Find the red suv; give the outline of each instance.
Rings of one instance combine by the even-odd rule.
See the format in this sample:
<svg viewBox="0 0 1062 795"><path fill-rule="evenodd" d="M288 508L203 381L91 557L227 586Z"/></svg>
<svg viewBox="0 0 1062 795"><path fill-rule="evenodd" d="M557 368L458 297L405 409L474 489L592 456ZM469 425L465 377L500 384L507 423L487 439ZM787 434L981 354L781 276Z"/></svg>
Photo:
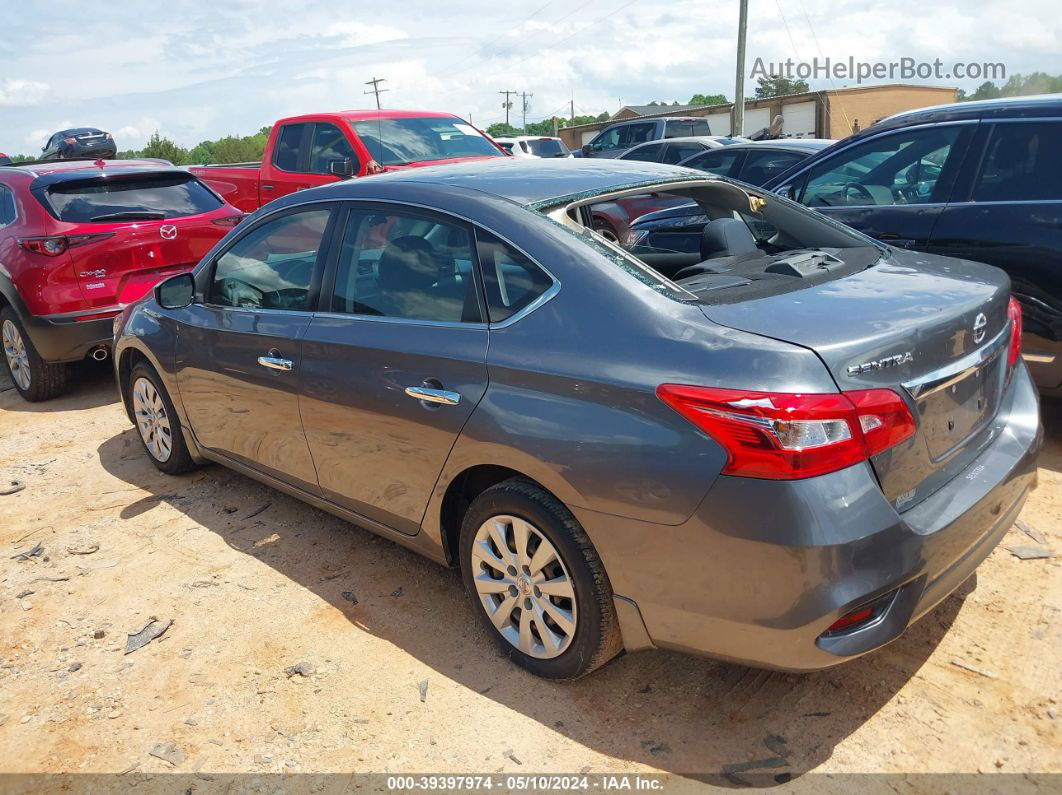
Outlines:
<svg viewBox="0 0 1062 795"><path fill-rule="evenodd" d="M144 296L159 280L190 268L244 216L196 177L163 161L97 161L24 162L0 167L0 329L6 366L19 393L27 400L38 401L58 396L68 384L68 363L86 358L105 359L109 352L113 318L123 306Z"/></svg>

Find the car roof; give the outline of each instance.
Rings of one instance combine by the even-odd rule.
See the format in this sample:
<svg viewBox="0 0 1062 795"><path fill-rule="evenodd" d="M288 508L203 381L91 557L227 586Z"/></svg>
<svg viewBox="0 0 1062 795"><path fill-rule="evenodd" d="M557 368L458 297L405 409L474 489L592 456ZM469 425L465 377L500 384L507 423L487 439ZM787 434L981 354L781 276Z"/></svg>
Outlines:
<svg viewBox="0 0 1062 795"><path fill-rule="evenodd" d="M68 135L87 132L99 133L97 132L104 132L98 128L88 127L79 127L77 128L70 128L59 131L59 134Z"/></svg>
<svg viewBox="0 0 1062 795"><path fill-rule="evenodd" d="M95 177L124 176L135 174L188 173L185 169L177 167L167 161L159 159L123 160L76 160L37 161L16 163L0 166L0 173L13 175L22 174L32 179L31 188Z"/></svg>
<svg viewBox="0 0 1062 795"><path fill-rule="evenodd" d="M742 142L724 147L728 151L739 151L743 149L750 149L767 148L782 149L799 152L815 153L837 142L831 139L791 139L783 138L767 140Z"/></svg>
<svg viewBox="0 0 1062 795"><path fill-rule="evenodd" d="M326 117L339 117L351 122L382 119L382 120L416 118L439 118L465 120L451 113L413 110L372 109L362 110L347 110L311 113L288 117L278 120L277 124L289 123Z"/></svg>
<svg viewBox="0 0 1062 795"><path fill-rule="evenodd" d="M444 206L446 193L454 189L472 190L506 199L524 206L538 205L557 199L583 193L590 195L651 183L707 179L703 172L650 162L612 159L541 159L497 158L455 164L415 168L331 184L283 197L268 205L274 207L300 203L309 199L388 199L402 192L403 185L415 185L419 196L426 200L433 196Z"/></svg>
<svg viewBox="0 0 1062 795"><path fill-rule="evenodd" d="M919 124L958 120L989 118L1014 118L1062 115L1062 94L1048 94L953 103L922 108L904 112L880 120L856 135L861 136L885 129Z"/></svg>
<svg viewBox="0 0 1062 795"><path fill-rule="evenodd" d="M562 140L558 137L543 135L521 135L517 136L505 136L500 138L496 138L493 140L517 141L540 140Z"/></svg>

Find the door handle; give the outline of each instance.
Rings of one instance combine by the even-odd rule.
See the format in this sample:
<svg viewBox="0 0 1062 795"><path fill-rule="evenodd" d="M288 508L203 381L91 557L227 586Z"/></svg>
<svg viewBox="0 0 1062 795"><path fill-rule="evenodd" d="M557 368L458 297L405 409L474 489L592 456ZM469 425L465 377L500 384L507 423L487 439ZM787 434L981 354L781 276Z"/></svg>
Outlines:
<svg viewBox="0 0 1062 795"><path fill-rule="evenodd" d="M261 184L260 186L262 191L272 192L275 188L275 186L270 184Z"/></svg>
<svg viewBox="0 0 1062 795"><path fill-rule="evenodd" d="M293 368L293 361L271 356L260 356L257 360L258 364L264 367L275 370L284 371L291 371Z"/></svg>
<svg viewBox="0 0 1062 795"><path fill-rule="evenodd" d="M439 389L435 389L423 387L406 387L405 394L418 400L445 405L458 405L460 398L459 393Z"/></svg>

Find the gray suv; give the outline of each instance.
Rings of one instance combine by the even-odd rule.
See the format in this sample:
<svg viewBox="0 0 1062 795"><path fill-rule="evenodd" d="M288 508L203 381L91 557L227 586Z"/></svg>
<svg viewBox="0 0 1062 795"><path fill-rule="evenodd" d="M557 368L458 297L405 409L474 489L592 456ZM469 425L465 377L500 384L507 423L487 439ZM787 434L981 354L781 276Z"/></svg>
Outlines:
<svg viewBox="0 0 1062 795"><path fill-rule="evenodd" d="M691 117L676 117L672 118L638 119L620 122L608 126L573 155L577 157L600 158L617 158L631 148L643 143L656 140L711 135L708 122L705 118Z"/></svg>
<svg viewBox="0 0 1062 795"><path fill-rule="evenodd" d="M165 473L179 473L205 462L218 462L460 570L475 612L506 655L538 675L561 679L582 676L624 650L670 647L768 667L805 671L835 665L888 643L965 581L1011 526L1035 481L1035 458L1041 443L1037 396L1020 355L1020 317L1005 274L994 267L893 249L780 197L700 172L650 163L509 160L413 170L301 191L268 204L236 228L189 274L173 277L115 319L114 362L124 404L153 463ZM593 204L649 193L693 199L709 218L699 254L631 255L592 232Z"/></svg>

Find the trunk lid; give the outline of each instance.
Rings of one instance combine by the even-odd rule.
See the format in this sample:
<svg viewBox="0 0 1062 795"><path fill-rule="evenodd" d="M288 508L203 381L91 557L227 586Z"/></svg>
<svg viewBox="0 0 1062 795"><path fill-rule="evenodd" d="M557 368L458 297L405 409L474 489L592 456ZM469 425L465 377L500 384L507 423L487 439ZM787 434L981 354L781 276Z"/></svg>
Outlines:
<svg viewBox="0 0 1062 795"><path fill-rule="evenodd" d="M200 259L230 229L200 217L191 217L113 226L102 229L85 225L67 234L114 234L108 237L70 248L69 252L82 293L89 306L95 308L129 304L147 294L158 282L171 275L191 269Z"/></svg>
<svg viewBox="0 0 1062 795"><path fill-rule="evenodd" d="M702 310L712 322L800 345L814 351L826 365L842 391L889 387L908 401L918 427L914 437L870 460L884 492L899 511L913 506L960 473L999 431L996 419L1006 381L1009 281L1003 272L987 266L917 253L893 251L873 266L831 280L747 300L726 302L726 290L717 290L721 300L702 300Z"/></svg>

